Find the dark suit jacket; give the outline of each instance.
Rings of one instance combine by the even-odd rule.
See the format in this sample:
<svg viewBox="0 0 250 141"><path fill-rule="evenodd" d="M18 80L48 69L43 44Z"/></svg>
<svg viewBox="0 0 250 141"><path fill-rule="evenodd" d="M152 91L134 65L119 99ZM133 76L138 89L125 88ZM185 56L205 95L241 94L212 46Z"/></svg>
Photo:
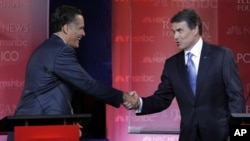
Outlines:
<svg viewBox="0 0 250 141"><path fill-rule="evenodd" d="M161 78L161 82L153 95L143 99L143 104L142 111L139 115L149 114L162 111L171 105L172 100L176 97L177 102L180 109L181 119L179 141L195 141L197 134L197 130L199 130L201 137L204 141L222 141L227 135L227 125L230 117L230 113L239 112L245 112L245 103L243 95L243 90L236 64L232 53L229 49L213 45L210 45L204 42L201 53L200 61L197 78L196 95L194 96L188 82L185 65L184 50L166 60L163 72Z"/></svg>
<svg viewBox="0 0 250 141"><path fill-rule="evenodd" d="M45 40L34 52L31 57L28 63L26 73L25 84L23 92L15 114L16 115L39 115L43 114L47 115L52 114L71 114L71 101L73 93L73 89L83 92L87 94L92 95L98 99L115 107L119 107L122 102L122 96L123 92L119 90L109 87L99 83L90 76L81 66L78 62L74 48L70 47L64 43L62 39L55 35L52 35L49 39Z"/></svg>

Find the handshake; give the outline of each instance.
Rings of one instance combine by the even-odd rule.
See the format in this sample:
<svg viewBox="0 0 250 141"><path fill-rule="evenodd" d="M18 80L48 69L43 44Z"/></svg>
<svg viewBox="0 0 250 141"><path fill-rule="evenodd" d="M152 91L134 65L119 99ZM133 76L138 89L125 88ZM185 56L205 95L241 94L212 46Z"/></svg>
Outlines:
<svg viewBox="0 0 250 141"><path fill-rule="evenodd" d="M126 109L131 110L135 109L134 110L139 108L140 104L140 99L136 91L131 91L127 93L124 93L123 96L123 105Z"/></svg>

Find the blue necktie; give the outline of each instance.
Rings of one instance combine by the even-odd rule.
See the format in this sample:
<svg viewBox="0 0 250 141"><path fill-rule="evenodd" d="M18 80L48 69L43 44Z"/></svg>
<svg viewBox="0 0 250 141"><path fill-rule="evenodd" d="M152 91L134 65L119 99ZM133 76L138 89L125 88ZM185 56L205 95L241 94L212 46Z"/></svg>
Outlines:
<svg viewBox="0 0 250 141"><path fill-rule="evenodd" d="M195 65L192 59L193 54L189 52L188 54L187 52L188 57L187 62L187 69L189 81L191 87L194 95L195 95L196 87L196 72Z"/></svg>

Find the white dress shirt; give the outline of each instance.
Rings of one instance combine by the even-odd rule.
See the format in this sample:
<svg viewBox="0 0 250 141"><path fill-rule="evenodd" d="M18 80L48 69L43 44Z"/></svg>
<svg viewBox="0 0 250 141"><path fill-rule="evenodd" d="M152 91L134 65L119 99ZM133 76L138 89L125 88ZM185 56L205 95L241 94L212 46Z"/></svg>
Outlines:
<svg viewBox="0 0 250 141"><path fill-rule="evenodd" d="M196 44L190 49L192 50L187 50L183 51L185 52L185 57L184 55L185 59L185 64L187 64L187 57L188 59L187 53L190 52L193 54L192 59L195 65L196 73L197 75L198 71L200 58L202 46L203 45L203 41L201 37Z"/></svg>

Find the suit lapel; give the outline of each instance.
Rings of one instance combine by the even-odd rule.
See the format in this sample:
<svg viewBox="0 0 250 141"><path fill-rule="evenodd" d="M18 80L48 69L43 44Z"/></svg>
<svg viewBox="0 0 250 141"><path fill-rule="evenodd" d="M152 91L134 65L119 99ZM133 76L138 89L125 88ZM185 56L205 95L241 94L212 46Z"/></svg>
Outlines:
<svg viewBox="0 0 250 141"><path fill-rule="evenodd" d="M211 50L208 44L204 42L203 41L203 45L200 58L198 73L197 78L196 95L197 93L196 98L197 99L198 99L200 95L200 92L204 83L205 83L204 80L205 82L207 71L210 69L208 69L211 63Z"/></svg>

